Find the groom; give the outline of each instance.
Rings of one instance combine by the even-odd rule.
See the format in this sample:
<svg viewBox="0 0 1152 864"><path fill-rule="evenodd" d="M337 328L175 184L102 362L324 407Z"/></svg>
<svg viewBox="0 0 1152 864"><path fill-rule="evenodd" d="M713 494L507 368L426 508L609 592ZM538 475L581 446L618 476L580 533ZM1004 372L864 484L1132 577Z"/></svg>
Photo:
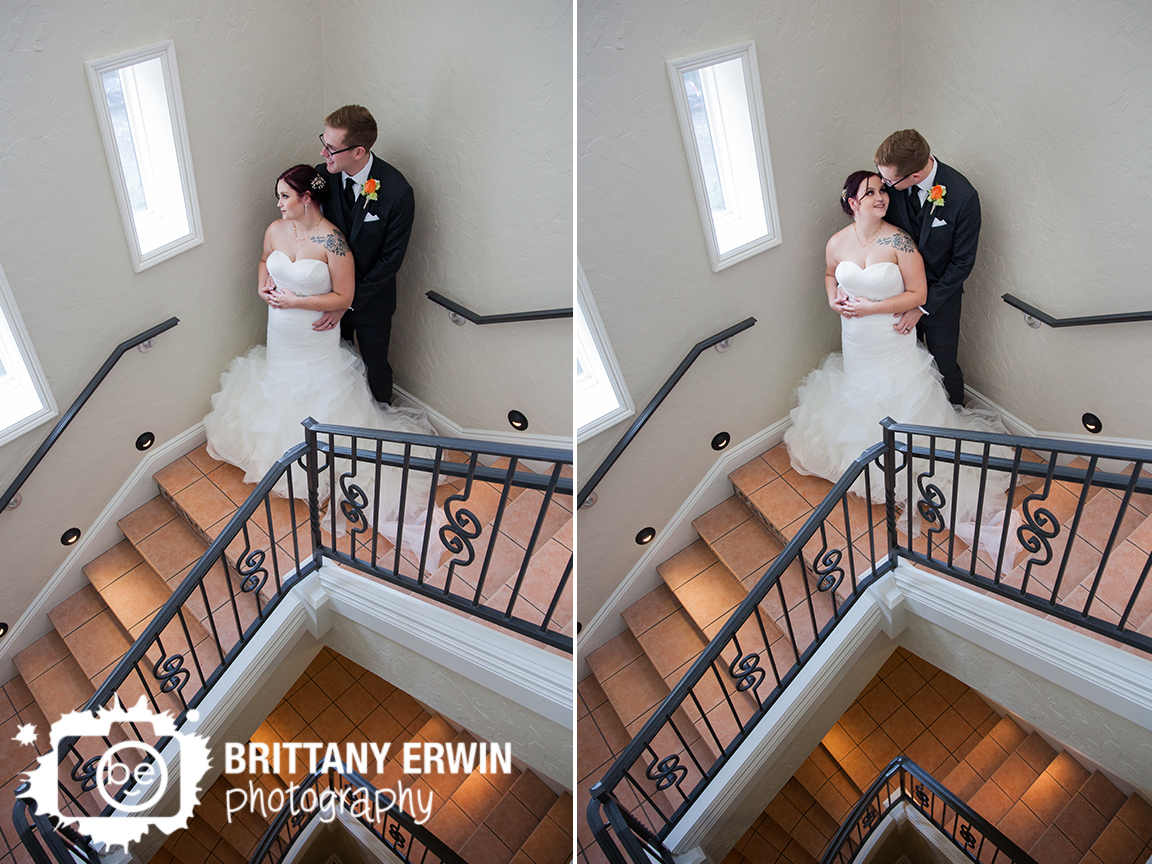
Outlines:
<svg viewBox="0 0 1152 864"><path fill-rule="evenodd" d="M962 174L934 158L926 141L916 130L897 131L882 142L874 157L877 169L891 194L885 220L911 234L923 258L927 280L927 297L924 305L901 314L894 328L905 334L915 327L935 359L951 402L962 406L964 399L963 374L957 360L963 285L974 265L981 222L978 193Z"/></svg>
<svg viewBox="0 0 1152 864"><path fill-rule="evenodd" d="M355 260L355 294L351 308L343 312L327 312L312 326L317 330L328 330L340 323L342 338L351 341L354 334L367 370L369 387L377 401L388 403L392 397L392 370L387 359L392 317L396 307L396 274L402 263L409 240L414 216L413 190L398 170L372 154L371 149L377 138L377 124L370 112L360 105L346 105L325 118L325 129L321 136L323 163L315 168L328 183L319 196L325 215L345 236Z"/></svg>

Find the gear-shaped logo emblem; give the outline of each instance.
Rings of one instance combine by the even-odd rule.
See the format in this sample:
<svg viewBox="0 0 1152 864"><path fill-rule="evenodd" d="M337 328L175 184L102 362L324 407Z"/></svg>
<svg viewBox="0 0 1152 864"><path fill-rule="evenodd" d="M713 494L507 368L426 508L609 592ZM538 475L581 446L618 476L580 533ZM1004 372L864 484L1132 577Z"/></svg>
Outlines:
<svg viewBox="0 0 1152 864"><path fill-rule="evenodd" d="M27 774L28 788L19 796L33 800L39 814L56 817L66 824L74 822L78 831L107 846L120 846L125 850L154 826L167 835L186 827L199 800L200 784L210 765L208 741L203 736L179 732L170 713L154 714L143 696L133 708L125 710L117 699L112 706L95 713L75 711L65 715L51 725L49 752L38 759L37 766ZM80 790L97 794L97 805L110 805L109 815L75 816L60 793L60 743L67 738L80 738L76 745L83 758L82 771L72 772L81 782ZM162 754L151 742L126 735L126 730L135 729L143 736L148 725L153 729L152 742L170 739ZM173 778L178 778L178 800L173 803L165 797ZM199 713L193 710L186 717L195 722Z"/></svg>

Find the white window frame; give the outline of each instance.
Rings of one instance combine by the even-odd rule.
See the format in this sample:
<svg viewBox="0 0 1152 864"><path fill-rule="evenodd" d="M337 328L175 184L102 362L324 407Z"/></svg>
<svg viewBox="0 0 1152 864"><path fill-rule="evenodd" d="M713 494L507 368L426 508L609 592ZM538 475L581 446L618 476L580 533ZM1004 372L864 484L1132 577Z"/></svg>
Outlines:
<svg viewBox="0 0 1152 864"><path fill-rule="evenodd" d="M590 377L597 377L602 369L602 374L595 387L611 386L618 406L577 429L577 442L581 443L635 414L634 404L615 356L580 262L577 259L577 318L574 324L577 351L596 355L590 358L593 364L598 363L600 368ZM575 399L580 399L580 382L576 381ZM587 326L586 330L580 326L581 316Z"/></svg>
<svg viewBox="0 0 1152 864"><path fill-rule="evenodd" d="M10 421L6 418L0 420L0 447L57 416L59 412L17 307L3 268L0 266L0 312L4 319L0 322L0 361L5 372L0 377L0 406L10 399L19 399L30 403L34 400L40 404L24 416ZM0 418L8 413L6 408L0 408Z"/></svg>
<svg viewBox="0 0 1152 864"><path fill-rule="evenodd" d="M139 272L205 242L195 185L186 120L182 100L174 44L169 41L85 63L101 132L134 270ZM142 252L109 108L104 90L103 74L148 61L159 58L163 75L179 177L183 192L189 233L147 253Z"/></svg>
<svg viewBox="0 0 1152 864"><path fill-rule="evenodd" d="M739 44L667 62L667 69L678 116L712 270L717 272L775 246L782 242L757 59L754 41ZM739 59L743 73L755 168L759 183L733 182L731 167L719 152L715 155L720 176L728 176L730 185L724 188L725 210L714 214L709 201L703 161L692 118L685 83L685 74L730 61ZM758 200L744 200L744 212L752 212L762 203L765 229L763 234L743 244L721 253L717 228L741 218L740 196L750 194ZM712 138L722 146L726 136L721 123L717 123ZM709 111L709 121L720 120Z"/></svg>

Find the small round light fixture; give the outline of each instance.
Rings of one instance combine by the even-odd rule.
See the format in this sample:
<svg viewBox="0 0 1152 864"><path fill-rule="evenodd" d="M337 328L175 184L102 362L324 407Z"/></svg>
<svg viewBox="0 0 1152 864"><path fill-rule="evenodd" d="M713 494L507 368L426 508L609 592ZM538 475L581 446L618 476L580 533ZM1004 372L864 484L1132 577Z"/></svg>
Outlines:
<svg viewBox="0 0 1152 864"><path fill-rule="evenodd" d="M82 535L81 529L74 527L69 529L61 535L60 542L66 546L72 546L79 540Z"/></svg>
<svg viewBox="0 0 1152 864"><path fill-rule="evenodd" d="M652 541L656 535L656 530L652 527L646 527L636 534L635 541L638 545L646 545Z"/></svg>
<svg viewBox="0 0 1152 864"><path fill-rule="evenodd" d="M580 635L583 626L581 622L578 621L576 625L576 636Z"/></svg>
<svg viewBox="0 0 1152 864"><path fill-rule="evenodd" d="M4 622L0 622L0 638L3 638L9 631L9 627L8 623Z"/></svg>
<svg viewBox="0 0 1152 864"><path fill-rule="evenodd" d="M528 420L524 414L516 410L511 410L508 414L508 421L513 428L519 431L522 431L528 428L529 424Z"/></svg>
<svg viewBox="0 0 1152 864"><path fill-rule="evenodd" d="M148 450L155 442L155 435L151 432L144 432L136 439L135 446L137 450L144 451Z"/></svg>
<svg viewBox="0 0 1152 864"><path fill-rule="evenodd" d="M713 450L719 451L725 449L729 444L731 440L731 435L727 432L720 432L713 437L711 441L711 446Z"/></svg>
<svg viewBox="0 0 1152 864"><path fill-rule="evenodd" d="M1086 430L1093 434L1097 434L1101 432L1103 427L1102 422L1097 416L1091 413L1085 413L1082 417L1082 422Z"/></svg>

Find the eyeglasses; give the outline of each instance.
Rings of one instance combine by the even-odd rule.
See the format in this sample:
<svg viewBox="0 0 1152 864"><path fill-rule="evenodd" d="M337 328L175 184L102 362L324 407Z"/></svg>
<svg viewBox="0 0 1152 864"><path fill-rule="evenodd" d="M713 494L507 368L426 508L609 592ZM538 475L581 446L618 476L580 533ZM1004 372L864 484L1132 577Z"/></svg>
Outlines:
<svg viewBox="0 0 1152 864"><path fill-rule="evenodd" d="M876 166L878 175L879 174L883 184L889 187L895 187L917 172L914 171L907 174L897 180L893 181L885 178L880 170L879 166Z"/></svg>
<svg viewBox="0 0 1152 864"><path fill-rule="evenodd" d="M322 152L326 153L329 156L333 156L346 151L354 149L358 144L340 149L334 149L324 140L322 132L318 137L322 145Z"/></svg>

